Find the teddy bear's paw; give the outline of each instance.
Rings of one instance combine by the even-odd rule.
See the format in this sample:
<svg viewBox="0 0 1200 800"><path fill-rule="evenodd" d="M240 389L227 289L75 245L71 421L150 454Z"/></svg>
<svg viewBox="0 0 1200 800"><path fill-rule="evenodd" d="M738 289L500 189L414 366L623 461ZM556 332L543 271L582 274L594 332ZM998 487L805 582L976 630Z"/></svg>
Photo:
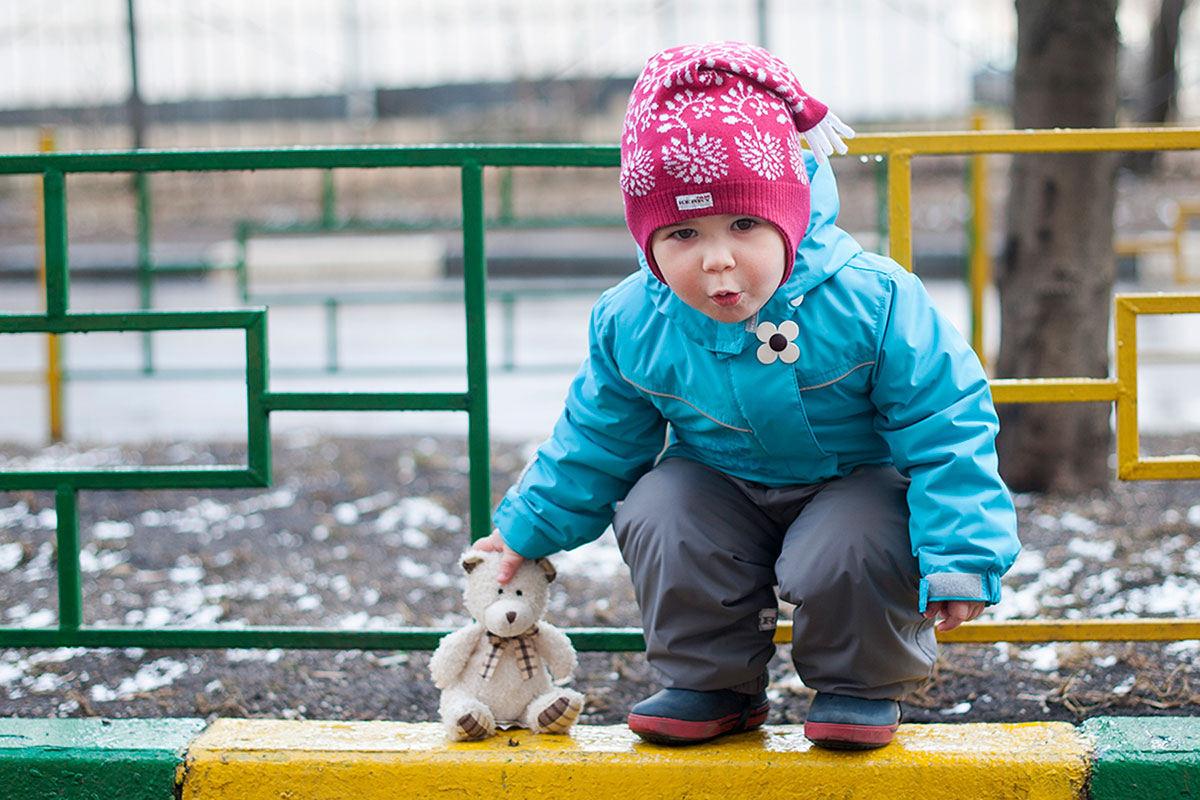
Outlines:
<svg viewBox="0 0 1200 800"><path fill-rule="evenodd" d="M576 693L567 694L563 693L556 698L537 715L537 731L545 733L565 733L574 723L582 711L584 698Z"/></svg>
<svg viewBox="0 0 1200 800"><path fill-rule="evenodd" d="M483 710L475 710L462 714L455 722L454 730L455 738L462 740L476 740L491 737L495 732L495 724L490 714Z"/></svg>

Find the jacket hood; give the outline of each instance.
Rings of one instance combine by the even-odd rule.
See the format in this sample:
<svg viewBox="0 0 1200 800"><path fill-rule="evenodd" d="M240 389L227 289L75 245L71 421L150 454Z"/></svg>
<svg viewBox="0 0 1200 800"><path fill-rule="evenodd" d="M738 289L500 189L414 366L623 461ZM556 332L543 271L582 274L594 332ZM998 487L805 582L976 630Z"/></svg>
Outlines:
<svg viewBox="0 0 1200 800"><path fill-rule="evenodd" d="M773 319L791 317L791 307L798 306L805 294L834 275L862 249L856 240L836 224L840 206L836 183L830 162L819 164L811 153L805 152L805 163L811 186L811 209L808 227L800 243L790 277L775 293L759 313ZM669 317L691 339L718 353L734 355L752 342L757 346L757 339L745 334L754 330L755 318L739 323L721 323L688 306L652 273L643 253L639 250L639 260L644 286L659 311Z"/></svg>

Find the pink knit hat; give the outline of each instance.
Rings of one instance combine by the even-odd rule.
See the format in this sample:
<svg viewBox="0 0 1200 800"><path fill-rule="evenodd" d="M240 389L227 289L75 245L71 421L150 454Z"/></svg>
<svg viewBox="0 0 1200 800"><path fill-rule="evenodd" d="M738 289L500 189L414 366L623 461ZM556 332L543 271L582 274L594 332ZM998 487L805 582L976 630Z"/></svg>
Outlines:
<svg viewBox="0 0 1200 800"><path fill-rule="evenodd" d="M841 137L852 137L854 132L818 101L806 95L787 64L760 47L733 41L668 49L651 56L633 88L625 119L621 150L621 182L627 225L657 278L663 278L650 250L651 234L660 227L694 217L716 214L749 214L771 221L784 236L787 255L783 278L786 282L810 216L809 190L799 137L802 133L820 162L832 151L847 152Z"/></svg>

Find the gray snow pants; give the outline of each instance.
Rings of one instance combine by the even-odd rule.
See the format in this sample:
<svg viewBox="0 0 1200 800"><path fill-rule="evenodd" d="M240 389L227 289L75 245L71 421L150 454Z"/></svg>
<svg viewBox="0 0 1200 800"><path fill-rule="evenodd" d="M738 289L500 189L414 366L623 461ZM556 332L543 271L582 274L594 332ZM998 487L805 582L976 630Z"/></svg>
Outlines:
<svg viewBox="0 0 1200 800"><path fill-rule="evenodd" d="M933 625L918 612L919 573L908 533L907 481L891 466L864 466L844 477L817 484L775 488L737 479L683 458L667 458L640 479L617 510L613 525L624 558L629 565L642 616L649 662L663 676L668 687L701 690L731 689L752 694L767 686L778 597L795 605L792 659L803 682L812 689L870 699L901 699L927 682L938 654Z"/></svg>

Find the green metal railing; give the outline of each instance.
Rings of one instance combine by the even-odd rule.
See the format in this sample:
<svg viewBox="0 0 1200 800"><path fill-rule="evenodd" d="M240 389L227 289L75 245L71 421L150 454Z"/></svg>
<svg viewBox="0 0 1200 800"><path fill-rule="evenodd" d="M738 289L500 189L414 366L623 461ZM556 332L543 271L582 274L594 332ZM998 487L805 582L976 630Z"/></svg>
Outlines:
<svg viewBox="0 0 1200 800"><path fill-rule="evenodd" d="M0 334L61 334L103 331L242 330L245 336L247 463L199 467L154 467L24 472L0 470L0 490L54 491L58 518L59 626L53 629L0 628L0 646L239 647L430 649L448 631L429 629L362 631L267 627L198 629L99 628L84 625L77 493L100 489L232 488L266 486L271 481L270 414L283 411L457 411L467 413L471 538L490 532L489 450L485 316L487 294L483 170L488 167L617 167L620 154L615 146L545 145L449 145L441 146L168 151L0 156L0 175L41 175L45 224L45 315L0 314ZM272 393L266 343L266 308L177 312L143 309L117 313L78 313L70 311L66 175L78 173L131 173L136 177L156 172L415 167L448 167L460 169L464 263L463 294L466 310L467 390L462 393ZM889 251L901 264L911 263L911 159L916 155L1006 152L1166 149L1200 149L1199 129L1056 131L873 135L853 140L852 154L887 153ZM1182 456L1151 460L1137 458L1136 415L1136 345L1129 335L1120 356L1124 379L1065 378L992 382L997 402L1111 402L1117 404L1124 452L1120 477L1200 477L1200 459ZM1138 620L1037 620L972 624L942 636L945 641L1120 641L1200 638L1200 620ZM573 629L568 633L580 650L629 651L644 647L639 629ZM1195 313L1200 295L1163 302L1153 298L1117 299L1125 326L1138 313ZM787 641L791 626L780 624L776 641Z"/></svg>
<svg viewBox="0 0 1200 800"><path fill-rule="evenodd" d="M76 470L0 471L0 491L37 490L54 492L57 516L59 626L55 628L0 628L0 646L348 648L429 649L446 631L420 628L385 631L348 631L302 628L248 627L233 629L156 629L88 626L84 624L77 493L90 490L241 488L268 486L271 480L270 414L289 411L450 411L467 413L471 536L474 540L490 532L490 468L487 405L485 220L483 172L486 167L534 166L616 167L619 159L615 148L579 146L451 146L373 147L138 152L0 156L0 175L41 175L45 234L45 314L0 314L0 334L74 334L105 331L244 330L247 428L247 463L196 467L110 467ZM154 172L408 167L448 167L460 169L464 266L462 293L466 311L467 391L460 393L401 393L271 392L267 348L267 309L179 311L137 310L115 313L77 313L70 309L66 176L81 173L132 173L139 181ZM574 630L576 646L596 650L628 650L642 647L637 631ZM139 274L148 274L149 265L139 263Z"/></svg>

